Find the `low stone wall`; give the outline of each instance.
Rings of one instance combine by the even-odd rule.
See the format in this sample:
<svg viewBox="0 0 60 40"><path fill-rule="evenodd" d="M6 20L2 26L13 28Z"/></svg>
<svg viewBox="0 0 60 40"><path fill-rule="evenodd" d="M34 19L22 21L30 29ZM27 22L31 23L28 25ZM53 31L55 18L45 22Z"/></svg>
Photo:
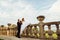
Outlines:
<svg viewBox="0 0 60 40"><path fill-rule="evenodd" d="M17 30L14 26L14 28L10 27L12 28L8 27L0 27L0 35L12 36L15 36L17 32Z"/></svg>

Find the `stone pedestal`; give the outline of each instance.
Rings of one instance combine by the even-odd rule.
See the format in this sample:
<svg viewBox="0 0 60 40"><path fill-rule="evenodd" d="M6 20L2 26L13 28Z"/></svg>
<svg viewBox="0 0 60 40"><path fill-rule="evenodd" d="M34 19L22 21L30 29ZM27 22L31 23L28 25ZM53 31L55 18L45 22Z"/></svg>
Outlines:
<svg viewBox="0 0 60 40"><path fill-rule="evenodd" d="M44 22L43 21L45 17L43 16L38 16L37 18L39 21L40 32L40 36L41 40L44 40L44 26L43 28Z"/></svg>

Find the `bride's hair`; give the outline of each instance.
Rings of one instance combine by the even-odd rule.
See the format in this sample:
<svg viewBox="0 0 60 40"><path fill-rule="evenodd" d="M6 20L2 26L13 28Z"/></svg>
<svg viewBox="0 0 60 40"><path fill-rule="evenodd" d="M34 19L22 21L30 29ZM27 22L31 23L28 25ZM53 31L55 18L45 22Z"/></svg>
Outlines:
<svg viewBox="0 0 60 40"><path fill-rule="evenodd" d="M23 21L25 21L23 17L22 20Z"/></svg>

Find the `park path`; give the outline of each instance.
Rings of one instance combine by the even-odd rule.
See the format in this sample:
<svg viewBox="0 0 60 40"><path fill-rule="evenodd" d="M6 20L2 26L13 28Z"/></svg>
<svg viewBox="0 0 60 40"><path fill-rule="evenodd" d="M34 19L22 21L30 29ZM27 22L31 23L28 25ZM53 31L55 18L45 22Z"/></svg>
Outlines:
<svg viewBox="0 0 60 40"><path fill-rule="evenodd" d="M40 40L40 39L28 38L19 38L12 36L8 36L0 35L0 38L6 40Z"/></svg>

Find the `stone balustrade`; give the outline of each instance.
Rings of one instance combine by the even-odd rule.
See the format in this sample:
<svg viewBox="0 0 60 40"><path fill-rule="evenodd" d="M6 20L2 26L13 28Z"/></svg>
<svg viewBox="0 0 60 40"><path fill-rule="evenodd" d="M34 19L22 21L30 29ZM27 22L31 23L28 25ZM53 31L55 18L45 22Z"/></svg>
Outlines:
<svg viewBox="0 0 60 40"><path fill-rule="evenodd" d="M15 36L17 32L17 29L16 28L4 27L0 27L0 35L12 36Z"/></svg>
<svg viewBox="0 0 60 40"><path fill-rule="evenodd" d="M60 21L55 22L57 21L53 22L41 22L43 21L45 17L43 16L39 16L36 18L40 21L39 22L38 24L31 24L26 27L23 31L22 33L22 37L27 37L38 38L42 38L42 40L46 37L45 36L46 33L44 29L45 26L48 26L48 32L47 30L48 35L52 38L52 34L54 33L51 29L51 27L54 27L50 25L55 25L56 29L56 35L57 33L59 39L60 35L60 28L59 30Z"/></svg>

